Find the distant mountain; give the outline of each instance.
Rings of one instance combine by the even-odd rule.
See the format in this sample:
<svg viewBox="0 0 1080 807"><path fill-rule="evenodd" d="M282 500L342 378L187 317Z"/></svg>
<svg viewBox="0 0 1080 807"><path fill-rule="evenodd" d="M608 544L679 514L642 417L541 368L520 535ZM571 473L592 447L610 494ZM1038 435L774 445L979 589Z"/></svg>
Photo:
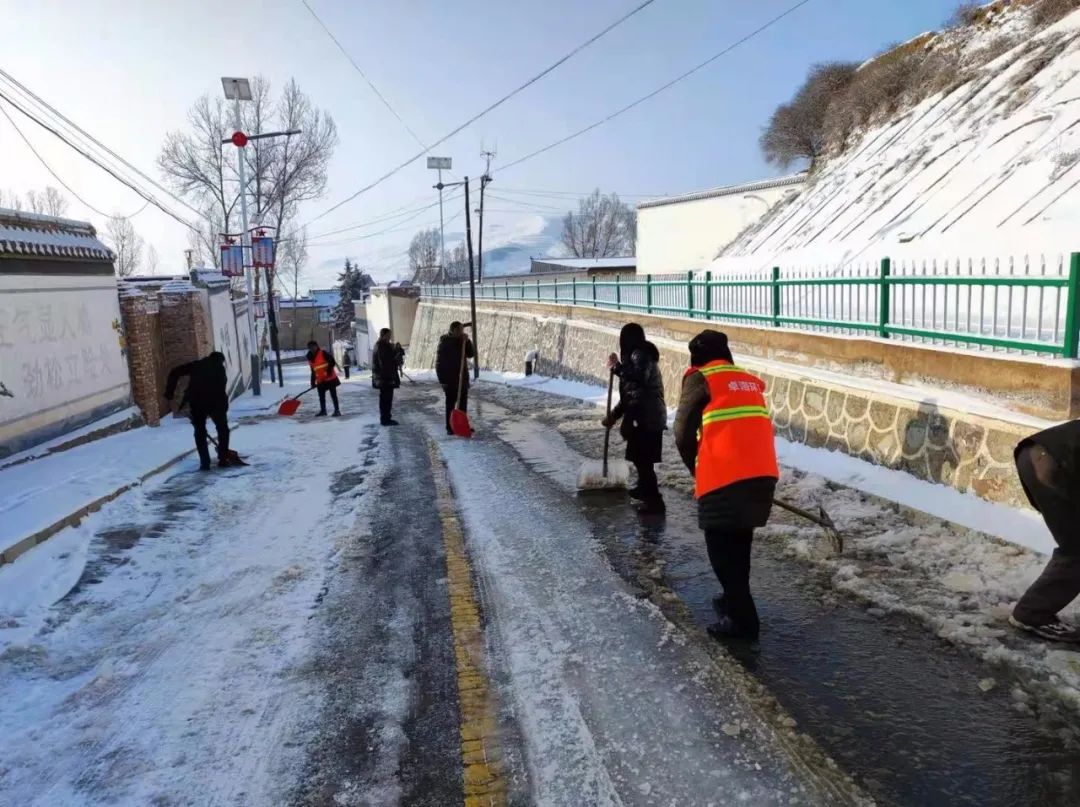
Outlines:
<svg viewBox="0 0 1080 807"><path fill-rule="evenodd" d="M530 269L530 258L563 254L565 250L561 245L562 217L547 218L537 215L528 215L508 225L490 222L485 232L485 246L482 269L485 277L500 277L528 273Z"/></svg>

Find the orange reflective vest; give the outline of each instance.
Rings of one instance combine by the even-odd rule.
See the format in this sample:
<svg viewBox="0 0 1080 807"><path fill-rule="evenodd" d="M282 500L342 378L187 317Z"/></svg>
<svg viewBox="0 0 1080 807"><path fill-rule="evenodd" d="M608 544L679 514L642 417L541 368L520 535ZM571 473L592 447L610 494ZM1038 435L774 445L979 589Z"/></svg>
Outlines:
<svg viewBox="0 0 1080 807"><path fill-rule="evenodd" d="M309 360L310 367L315 376L316 385L330 382L337 379L337 375L330 363L329 357L324 350L320 349L313 358Z"/></svg>
<svg viewBox="0 0 1080 807"><path fill-rule="evenodd" d="M764 395L765 385L762 380L740 368L721 360L699 367L691 367L686 375L700 371L708 384L709 402L703 412L698 438L698 450L695 474L695 497L699 498L711 492L743 480L762 477L780 478L772 424Z"/></svg>

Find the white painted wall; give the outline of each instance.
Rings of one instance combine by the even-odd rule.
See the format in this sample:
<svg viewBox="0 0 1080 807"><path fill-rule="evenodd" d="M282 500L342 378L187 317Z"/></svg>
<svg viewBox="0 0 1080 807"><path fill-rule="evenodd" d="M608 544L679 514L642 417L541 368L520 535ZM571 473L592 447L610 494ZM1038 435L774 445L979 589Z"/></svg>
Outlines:
<svg viewBox="0 0 1080 807"><path fill-rule="evenodd" d="M637 212L637 274L661 274L705 269L717 255L718 250L732 240L748 226L763 216L770 208L787 195L798 191L799 186L788 186L753 190L641 208Z"/></svg>
<svg viewBox="0 0 1080 807"><path fill-rule="evenodd" d="M419 298L387 293L386 288L373 288L366 307L369 330L369 339L372 344L377 340L379 331L383 328L391 328L394 334L394 340L400 343L404 349L408 350L414 323L419 304Z"/></svg>
<svg viewBox="0 0 1080 807"><path fill-rule="evenodd" d="M116 279L110 275L38 275L0 274L0 381L13 398L0 392L0 456L17 451L87 422L91 418L130 403L131 393L127 362L123 350Z"/></svg>

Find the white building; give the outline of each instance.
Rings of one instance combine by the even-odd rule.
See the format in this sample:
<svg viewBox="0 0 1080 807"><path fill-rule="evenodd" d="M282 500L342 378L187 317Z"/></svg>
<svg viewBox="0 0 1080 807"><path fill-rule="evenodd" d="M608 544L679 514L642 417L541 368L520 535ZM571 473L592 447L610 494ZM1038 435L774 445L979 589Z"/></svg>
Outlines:
<svg viewBox="0 0 1080 807"><path fill-rule="evenodd" d="M783 199L800 191L806 180L806 173L801 173L770 180L718 188L642 202L637 207L637 273L642 274L661 274L705 269L716 256L719 250Z"/></svg>

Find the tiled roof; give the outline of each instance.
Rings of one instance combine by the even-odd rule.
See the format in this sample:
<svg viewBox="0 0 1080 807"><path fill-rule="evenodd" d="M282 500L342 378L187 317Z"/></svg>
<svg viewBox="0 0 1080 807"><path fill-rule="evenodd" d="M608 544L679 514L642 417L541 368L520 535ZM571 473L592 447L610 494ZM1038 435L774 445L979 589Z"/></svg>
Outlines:
<svg viewBox="0 0 1080 807"><path fill-rule="evenodd" d="M79 261L112 262L116 257L96 236L94 228L87 223L0 209L0 259L7 257L19 258L34 257Z"/></svg>

